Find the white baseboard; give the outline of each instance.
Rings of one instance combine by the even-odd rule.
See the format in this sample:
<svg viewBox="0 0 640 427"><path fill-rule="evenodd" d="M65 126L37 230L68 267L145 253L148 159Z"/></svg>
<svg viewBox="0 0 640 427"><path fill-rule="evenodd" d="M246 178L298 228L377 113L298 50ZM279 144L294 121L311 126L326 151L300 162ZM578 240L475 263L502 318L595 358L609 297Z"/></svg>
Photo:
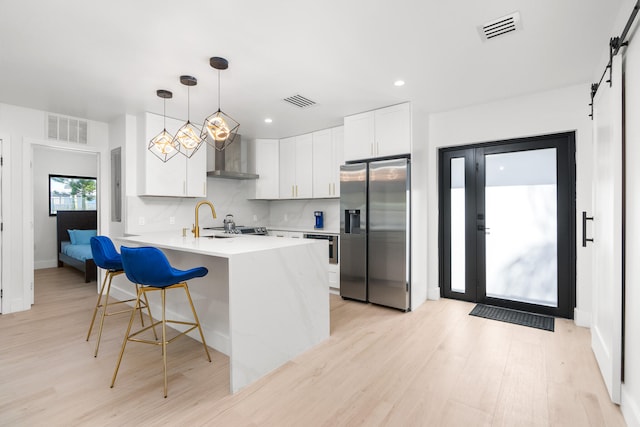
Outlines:
<svg viewBox="0 0 640 427"><path fill-rule="evenodd" d="M624 417L627 426L632 427L640 427L640 410L639 403L635 401L623 384L622 389L622 394L621 411Z"/></svg>
<svg viewBox="0 0 640 427"><path fill-rule="evenodd" d="M574 323L578 326L590 328L591 326L591 313L589 312L584 311L580 310L576 307L574 310Z"/></svg>
<svg viewBox="0 0 640 427"><path fill-rule="evenodd" d="M427 299L430 300L439 300L440 298L440 287L429 287L427 290Z"/></svg>
<svg viewBox="0 0 640 427"><path fill-rule="evenodd" d="M34 269L38 270L39 269L53 268L57 267L57 259L52 259L54 260L44 260L34 261Z"/></svg>

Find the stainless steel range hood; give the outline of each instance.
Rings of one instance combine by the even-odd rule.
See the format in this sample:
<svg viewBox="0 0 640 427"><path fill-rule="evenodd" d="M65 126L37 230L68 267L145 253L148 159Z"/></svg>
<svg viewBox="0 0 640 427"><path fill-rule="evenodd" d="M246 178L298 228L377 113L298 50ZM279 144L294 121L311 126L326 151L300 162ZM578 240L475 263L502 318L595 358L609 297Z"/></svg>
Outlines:
<svg viewBox="0 0 640 427"><path fill-rule="evenodd" d="M241 135L237 135L233 143L228 146L222 151L218 151L207 144L207 176L215 178L220 178L242 180L256 179L260 176L254 173L255 163L252 155L252 144L245 144L242 140Z"/></svg>

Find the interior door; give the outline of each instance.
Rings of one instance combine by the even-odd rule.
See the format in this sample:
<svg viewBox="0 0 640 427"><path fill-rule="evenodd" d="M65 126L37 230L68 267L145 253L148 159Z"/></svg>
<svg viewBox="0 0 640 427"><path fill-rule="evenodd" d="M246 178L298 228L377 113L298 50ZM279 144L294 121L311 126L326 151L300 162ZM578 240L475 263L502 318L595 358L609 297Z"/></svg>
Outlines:
<svg viewBox="0 0 640 427"><path fill-rule="evenodd" d="M475 146L471 148L445 150L441 154L441 266L444 296L532 312L572 318L575 295L575 179L573 134L558 134Z"/></svg>
<svg viewBox="0 0 640 427"><path fill-rule="evenodd" d="M592 339L592 347L604 380L613 402L620 404L622 359L622 313L623 289L622 270L623 266L622 253L622 175L623 161L622 138L622 63L621 56L615 56L612 66L612 87L605 83L600 86L594 99L593 133L594 139L594 149L593 216L594 220L593 235L593 297L591 333Z"/></svg>

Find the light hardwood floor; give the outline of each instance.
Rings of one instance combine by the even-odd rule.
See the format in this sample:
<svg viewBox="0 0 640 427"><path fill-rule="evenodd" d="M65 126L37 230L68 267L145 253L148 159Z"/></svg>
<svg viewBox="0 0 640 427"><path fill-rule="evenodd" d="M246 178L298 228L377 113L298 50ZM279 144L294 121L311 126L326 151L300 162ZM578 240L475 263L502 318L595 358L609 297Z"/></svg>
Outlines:
<svg viewBox="0 0 640 427"><path fill-rule="evenodd" d="M85 338L96 296L95 283L85 284L77 271L64 268L36 271L35 304L30 311L0 316L0 426L142 425L293 426L621 426L625 424L618 406L610 403L590 348L590 332L566 320L557 320L554 333L468 316L473 304L451 300L429 301L414 312L404 314L390 309L331 298L331 338L233 396L229 394L229 358L213 350L213 363L207 363L200 343L183 337L168 347L169 397L162 398L162 367L160 350L151 346L129 344L114 389L108 387L126 325L127 315L108 317L98 357L93 357L95 334L88 343Z"/></svg>

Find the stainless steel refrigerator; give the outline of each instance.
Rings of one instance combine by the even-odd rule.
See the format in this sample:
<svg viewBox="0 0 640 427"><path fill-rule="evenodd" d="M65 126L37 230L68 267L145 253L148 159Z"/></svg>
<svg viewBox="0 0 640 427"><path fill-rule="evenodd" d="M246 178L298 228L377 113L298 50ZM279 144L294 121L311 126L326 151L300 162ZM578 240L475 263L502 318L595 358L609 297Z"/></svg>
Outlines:
<svg viewBox="0 0 640 427"><path fill-rule="evenodd" d="M340 247L341 251L340 270L340 292L342 297L362 301L366 301L407 311L410 307L410 160L405 158L348 164L341 166L340 177Z"/></svg>

